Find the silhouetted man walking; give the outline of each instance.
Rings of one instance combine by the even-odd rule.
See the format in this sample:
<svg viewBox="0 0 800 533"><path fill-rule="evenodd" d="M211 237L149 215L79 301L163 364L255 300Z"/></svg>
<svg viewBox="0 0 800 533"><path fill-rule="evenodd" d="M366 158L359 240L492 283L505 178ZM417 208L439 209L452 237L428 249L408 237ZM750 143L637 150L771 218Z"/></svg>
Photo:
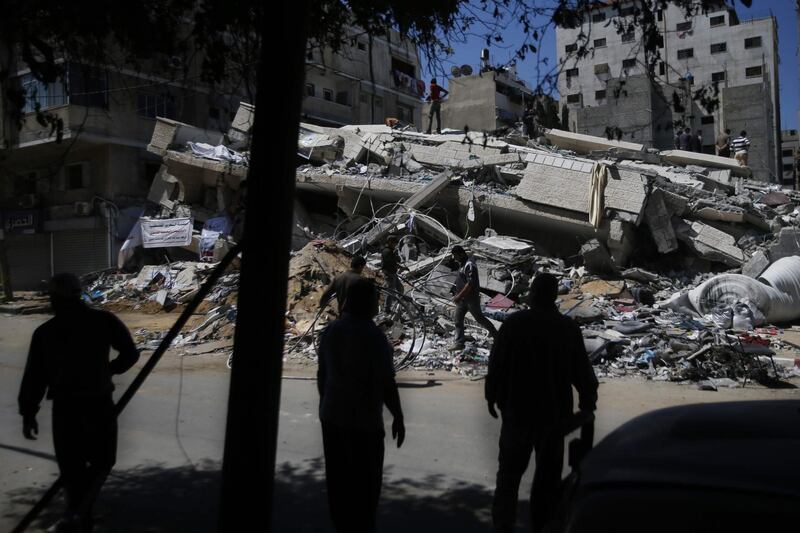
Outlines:
<svg viewBox="0 0 800 533"><path fill-rule="evenodd" d="M364 257L359 255L352 257L349 270L335 277L320 299L320 308L324 308L335 295L337 302L337 310L341 315L344 304L350 286L358 280L361 279L361 275L366 264Z"/></svg>
<svg viewBox="0 0 800 533"><path fill-rule="evenodd" d="M384 312L388 314L392 312L392 305L404 292L403 286L398 276L399 271L402 266L401 259L397 250L398 239L396 235L390 235L386 241L386 245L381 254L381 268L385 281L384 288L387 290L384 302Z"/></svg>
<svg viewBox="0 0 800 533"><path fill-rule="evenodd" d="M405 435L403 415L394 375L392 357L393 351L384 333L372 322L378 307L377 289L371 281L361 278L350 287L341 318L329 324L322 334L319 347L318 387L320 398L319 414L322 427L328 497L331 516L335 528L339 533L372 532L375 528L375 516L381 490L384 446L383 404L394 417L392 425L392 439L396 438L398 448L402 445Z"/></svg>
<svg viewBox="0 0 800 533"><path fill-rule="evenodd" d="M492 513L496 532L514 531L519 485L528 464L532 450L536 452L536 468L531 493L531 524L534 532L540 532L551 518L558 499L563 461L563 436L560 427L573 413L572 385L579 391L579 410L594 411L596 404L598 383L586 354L580 329L572 320L561 314L555 304L559 283L551 274L538 274L532 283L530 309L515 313L506 318L493 345L485 387L485 393L490 414L497 418L496 405L503 415L499 447L499 463Z"/></svg>
<svg viewBox="0 0 800 533"><path fill-rule="evenodd" d="M465 333L464 320L468 311L478 323L488 330L492 337L496 337L497 331L493 324L483 315L480 304L480 289L478 271L474 258L468 256L461 246L455 245L451 252L459 267L455 288L456 293L453 300L456 305L455 318L455 341L452 349L459 350L465 347Z"/></svg>
<svg viewBox="0 0 800 533"><path fill-rule="evenodd" d="M55 316L34 330L19 395L19 410L23 418L23 434L28 439L34 439L38 432L36 416L45 393L52 402L52 428L55 452L67 499L67 512L56 531L92 531L91 508L100 488L100 483L116 462L117 424L113 412L113 389L111 375L125 373L138 359L139 353L129 332L123 323L109 312L88 308L81 299L81 286L77 277L71 274L58 274L50 281L50 298ZM120 354L109 362L109 348L117 350Z"/></svg>

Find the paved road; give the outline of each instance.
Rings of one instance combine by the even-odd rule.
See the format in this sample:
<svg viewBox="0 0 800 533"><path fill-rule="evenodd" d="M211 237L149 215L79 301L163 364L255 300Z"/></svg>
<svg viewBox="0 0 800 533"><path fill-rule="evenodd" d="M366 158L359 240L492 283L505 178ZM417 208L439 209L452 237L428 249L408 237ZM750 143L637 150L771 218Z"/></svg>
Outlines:
<svg viewBox="0 0 800 533"><path fill-rule="evenodd" d="M197 356L183 359L168 354L120 419L120 444L117 468L106 484L98 506L98 531L131 532L214 531L220 462L224 443L224 425L229 374L222 356ZM387 445L384 491L378 517L381 532L435 531L487 531L500 424L486 415L481 382L469 382L447 373L428 376L420 372L401 375L401 396L407 420L407 439L402 449ZM56 476L52 453L48 402L39 415L41 433L37 442L23 439L15 399L31 332L46 316L0 317L0 323L0 429L0 531L8 531ZM329 531L324 485L321 435L316 414L317 394L314 380L288 379L283 380L276 481L275 531ZM659 407L681 403L757 398L799 397L797 391L737 390L702 392L688 387L637 380L616 380L601 384L597 431L598 439L637 414ZM54 522L58 508L54 506L39 525ZM118 381L118 391L131 380L131 374ZM141 318L122 316L130 326ZM525 517L524 500L520 513Z"/></svg>

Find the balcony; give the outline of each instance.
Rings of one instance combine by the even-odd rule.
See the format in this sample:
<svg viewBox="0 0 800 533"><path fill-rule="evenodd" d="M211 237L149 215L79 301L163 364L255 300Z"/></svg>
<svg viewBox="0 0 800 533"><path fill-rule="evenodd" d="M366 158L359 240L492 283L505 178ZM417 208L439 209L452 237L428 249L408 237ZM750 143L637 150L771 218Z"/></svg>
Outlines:
<svg viewBox="0 0 800 533"><path fill-rule="evenodd" d="M415 78L397 70L392 71L393 88L400 91L418 98L423 98L425 95L425 85L424 81Z"/></svg>

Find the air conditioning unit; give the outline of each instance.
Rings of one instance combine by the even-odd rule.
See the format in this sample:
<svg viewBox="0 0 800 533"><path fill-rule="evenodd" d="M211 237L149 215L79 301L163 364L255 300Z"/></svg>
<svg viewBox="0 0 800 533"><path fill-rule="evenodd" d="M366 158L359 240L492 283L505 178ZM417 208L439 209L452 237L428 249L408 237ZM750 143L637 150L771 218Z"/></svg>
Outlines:
<svg viewBox="0 0 800 533"><path fill-rule="evenodd" d="M93 209L91 203L87 202L75 202L74 207L74 211L75 215L80 216L88 216L92 214Z"/></svg>

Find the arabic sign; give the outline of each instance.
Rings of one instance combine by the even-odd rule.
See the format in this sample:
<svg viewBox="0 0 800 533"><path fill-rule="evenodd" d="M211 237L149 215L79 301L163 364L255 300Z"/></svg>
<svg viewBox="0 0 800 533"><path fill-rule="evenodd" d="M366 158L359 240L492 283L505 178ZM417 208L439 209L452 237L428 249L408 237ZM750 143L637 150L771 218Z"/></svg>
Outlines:
<svg viewBox="0 0 800 533"><path fill-rule="evenodd" d="M40 220L40 215L38 210L21 210L17 211L5 211L2 216L3 228L4 232L10 234L31 234L35 233L39 230Z"/></svg>
<svg viewBox="0 0 800 533"><path fill-rule="evenodd" d="M141 237L144 248L153 248L179 246L186 246L190 244L192 240L192 235L193 223L191 218L153 219L143 217L140 219L141 233Z"/></svg>

